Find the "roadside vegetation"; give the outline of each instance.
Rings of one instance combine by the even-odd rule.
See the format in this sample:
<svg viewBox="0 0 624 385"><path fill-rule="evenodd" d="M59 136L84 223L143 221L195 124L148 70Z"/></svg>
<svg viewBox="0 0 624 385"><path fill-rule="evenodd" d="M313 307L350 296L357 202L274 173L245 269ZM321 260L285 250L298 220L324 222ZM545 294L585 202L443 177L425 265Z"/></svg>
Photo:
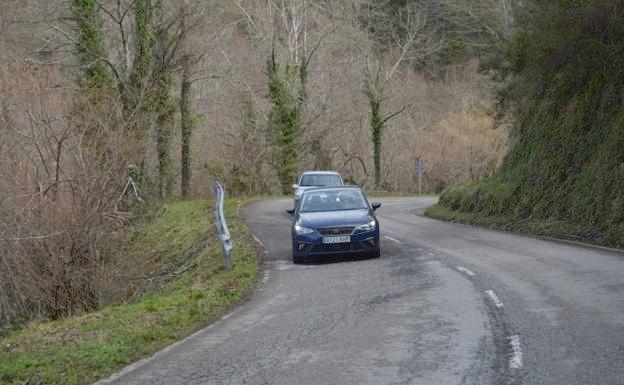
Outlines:
<svg viewBox="0 0 624 385"><path fill-rule="evenodd" d="M425 208L425 215L437 219L458 223L479 226L491 229L513 232L524 234L571 241L595 243L592 237L594 233L592 229L582 225L567 223L562 221L538 219L514 219L504 215L483 215L473 212L467 212L455 210L451 210L440 204Z"/></svg>
<svg viewBox="0 0 624 385"><path fill-rule="evenodd" d="M0 0L0 336L37 322L46 322L92 312L117 301L128 301L155 281L136 279L153 277L148 263L136 259L123 264L116 256L129 245L115 234L148 219L158 207L179 199L205 198L216 178L231 196L288 194L298 172L308 169L338 170L347 182L370 190L402 194L418 191L415 156L425 158L424 192L434 193L453 183L489 176L500 163L507 144L506 130L492 130L490 78L478 72L479 49L497 44L508 33L506 0L420 0L416 1L352 0L309 1L305 0Z"/></svg>
<svg viewBox="0 0 624 385"><path fill-rule="evenodd" d="M309 169L339 170L345 181L379 193L410 194L418 190L415 157L426 159L425 193L444 193L429 215L517 230L572 237L606 245L624 246L624 52L624 10L620 1L454 0L328 0L323 2L300 0L0 0L0 337L0 382L85 383L110 372L197 329L240 300L248 290L256 270L252 243L234 212L235 200L225 205L235 239L235 271L224 271L207 201L176 201L205 197L214 179L221 181L230 197L287 194L297 172Z"/></svg>
<svg viewBox="0 0 624 385"><path fill-rule="evenodd" d="M606 246L624 247L624 98L621 91L624 85L624 10L620 2L595 0L578 2L558 1L550 2L532 1L517 15L521 20L513 37L504 47L491 69L504 81L498 95L499 117L513 122L510 151L499 170L492 176L477 182L465 182L447 189L440 197L440 206L427 211L432 216L540 234L587 241Z"/></svg>
<svg viewBox="0 0 624 385"><path fill-rule="evenodd" d="M118 300L95 311L50 322L35 322L2 338L0 348L0 384L88 384L162 348L190 334L211 322L241 301L251 290L257 271L257 246L235 213L241 201L226 199L225 212L235 246L232 256L235 266L231 271L226 270L214 225L213 202L200 200L169 203L152 218L119 236L125 239L125 245L114 258L120 269L131 268L136 273L138 264L143 268L145 277L120 284L127 293L126 300Z"/></svg>

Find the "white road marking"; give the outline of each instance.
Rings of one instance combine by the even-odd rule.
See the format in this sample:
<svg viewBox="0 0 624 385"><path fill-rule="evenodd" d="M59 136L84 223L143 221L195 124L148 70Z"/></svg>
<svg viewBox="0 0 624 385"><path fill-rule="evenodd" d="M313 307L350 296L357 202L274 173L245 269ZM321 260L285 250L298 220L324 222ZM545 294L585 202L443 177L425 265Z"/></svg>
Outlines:
<svg viewBox="0 0 624 385"><path fill-rule="evenodd" d="M265 271L263 279L263 283L265 283L269 280L270 274L270 269L266 268L268 269L265 269Z"/></svg>
<svg viewBox="0 0 624 385"><path fill-rule="evenodd" d="M490 290L486 290L485 293L491 298L494 303L496 307L501 308L503 307L503 304L494 292L495 291Z"/></svg>
<svg viewBox="0 0 624 385"><path fill-rule="evenodd" d="M387 236L384 236L385 238L389 240L397 243L401 243L401 241L397 239Z"/></svg>
<svg viewBox="0 0 624 385"><path fill-rule="evenodd" d="M273 264L272 268L275 270L287 270L291 269L295 267L293 263L288 261L274 261Z"/></svg>
<svg viewBox="0 0 624 385"><path fill-rule="evenodd" d="M264 273L263 278L261 284L258 289L260 291L264 290L268 281L270 277L270 268L266 267Z"/></svg>
<svg viewBox="0 0 624 385"><path fill-rule="evenodd" d="M468 269L464 267L460 266L456 266L456 269L470 276L475 276L475 273Z"/></svg>
<svg viewBox="0 0 624 385"><path fill-rule="evenodd" d="M514 334L513 336L509 337L512 350L512 355L510 359L509 364L510 369L520 369L523 365L522 359L523 355L521 348L519 336Z"/></svg>
<svg viewBox="0 0 624 385"><path fill-rule="evenodd" d="M263 243L261 242L259 238L258 238L254 235L252 235L253 239L258 243L264 248L265 247Z"/></svg>
<svg viewBox="0 0 624 385"><path fill-rule="evenodd" d="M295 265L292 261L282 260L276 260L271 263L271 269L274 270L285 271L283 270L302 269L312 268L316 266L317 265Z"/></svg>

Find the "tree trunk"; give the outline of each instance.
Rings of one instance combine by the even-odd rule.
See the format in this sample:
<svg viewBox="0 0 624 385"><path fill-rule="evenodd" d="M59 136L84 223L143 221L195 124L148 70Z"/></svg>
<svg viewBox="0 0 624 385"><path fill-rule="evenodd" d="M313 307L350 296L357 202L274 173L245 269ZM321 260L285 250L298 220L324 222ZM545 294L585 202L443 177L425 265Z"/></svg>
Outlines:
<svg viewBox="0 0 624 385"><path fill-rule="evenodd" d="M167 198L172 191L173 181L171 169L171 141L173 133L174 123L176 108L175 101L169 90L170 82L161 78L160 97L158 103L159 113L156 123L156 140L158 159L158 167L159 197L163 199ZM164 78L170 78L166 74Z"/></svg>
<svg viewBox="0 0 624 385"><path fill-rule="evenodd" d="M184 68L182 77L181 88L180 108L181 114L181 190L182 198L186 199L190 196L191 184L191 161L190 144L193 126L193 119L191 115L191 94L190 64L187 59L184 64Z"/></svg>
<svg viewBox="0 0 624 385"><path fill-rule="evenodd" d="M172 94L173 79L172 70L172 65L168 60L168 45L172 40L168 32L162 1L160 0L156 2L154 10L154 17L156 21L156 35L153 60L156 68L155 80L157 91L155 106L157 115L156 122L156 142L158 158L158 179L159 197L162 199L168 198L171 194L174 183L172 172L171 144L175 122L175 116L177 105L176 101Z"/></svg>
<svg viewBox="0 0 624 385"><path fill-rule="evenodd" d="M381 106L381 102L382 98L380 94L374 87L368 86L367 89L367 97L368 97L371 110L371 141L373 142L374 152L374 164L375 188L380 189L382 184L381 173L381 161L382 139L384 124L385 123L382 117Z"/></svg>

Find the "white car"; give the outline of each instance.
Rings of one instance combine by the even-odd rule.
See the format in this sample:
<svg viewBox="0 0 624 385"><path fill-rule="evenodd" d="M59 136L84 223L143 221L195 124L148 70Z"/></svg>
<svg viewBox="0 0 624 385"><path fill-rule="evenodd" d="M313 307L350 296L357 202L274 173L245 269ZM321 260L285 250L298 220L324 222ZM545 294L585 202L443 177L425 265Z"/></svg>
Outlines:
<svg viewBox="0 0 624 385"><path fill-rule="evenodd" d="M342 179L339 173L334 171L306 171L301 174L297 184L292 185L294 192L294 208L298 206L301 196L306 189L329 186L343 186L344 184Z"/></svg>

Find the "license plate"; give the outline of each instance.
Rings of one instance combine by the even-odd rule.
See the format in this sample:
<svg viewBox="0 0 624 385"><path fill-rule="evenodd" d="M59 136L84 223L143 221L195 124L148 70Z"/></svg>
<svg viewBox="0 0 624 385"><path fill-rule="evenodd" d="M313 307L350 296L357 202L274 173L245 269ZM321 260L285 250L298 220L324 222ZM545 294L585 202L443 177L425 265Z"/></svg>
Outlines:
<svg viewBox="0 0 624 385"><path fill-rule="evenodd" d="M332 236L328 237L323 237L323 242L324 244L341 243L349 243L350 241L350 236Z"/></svg>

